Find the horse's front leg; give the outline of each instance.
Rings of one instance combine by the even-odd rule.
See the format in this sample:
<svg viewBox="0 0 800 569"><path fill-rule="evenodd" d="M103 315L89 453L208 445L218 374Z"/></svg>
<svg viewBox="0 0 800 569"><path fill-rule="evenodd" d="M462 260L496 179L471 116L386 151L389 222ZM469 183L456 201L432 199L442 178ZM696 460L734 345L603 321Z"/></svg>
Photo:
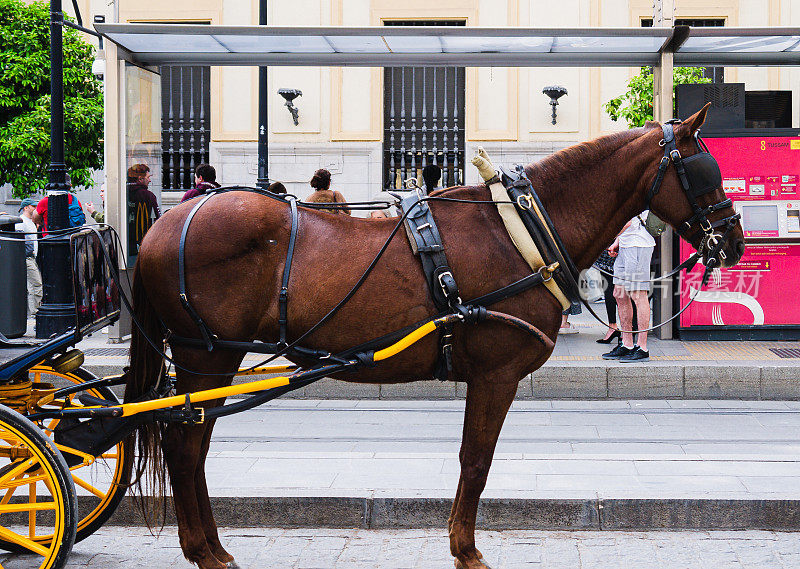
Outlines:
<svg viewBox="0 0 800 569"><path fill-rule="evenodd" d="M475 521L480 496L485 486L496 444L504 419L516 393L518 380L508 376L494 374L490 377L486 375L471 378L467 390L465 419L460 454L461 472L458 488L449 522L450 549L457 569L488 569L488 565L482 561L482 556L475 546Z"/></svg>

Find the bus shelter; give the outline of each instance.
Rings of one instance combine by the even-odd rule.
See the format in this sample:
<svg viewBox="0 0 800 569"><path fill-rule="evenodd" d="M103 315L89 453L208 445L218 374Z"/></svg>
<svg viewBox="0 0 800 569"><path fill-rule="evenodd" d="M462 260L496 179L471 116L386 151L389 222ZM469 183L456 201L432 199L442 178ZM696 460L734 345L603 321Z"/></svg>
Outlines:
<svg viewBox="0 0 800 569"><path fill-rule="evenodd" d="M223 26L135 23L131 24L95 24L96 30L106 38L105 109L106 220L118 229L126 246L126 266L131 266L136 254L125 191L127 167L137 162L160 165L162 118L159 67L168 65L199 66L235 66L428 67L454 66L471 67L654 67L654 114L657 121L672 118L673 66L800 66L800 28L696 28L685 26L642 28L504 28L413 26L369 27L319 27ZM661 240L661 267L669 267L673 259L673 235L667 230ZM662 301L654 314L654 322L664 321L671 313L672 302ZM660 298L671 299L672 291L665 286Z"/></svg>

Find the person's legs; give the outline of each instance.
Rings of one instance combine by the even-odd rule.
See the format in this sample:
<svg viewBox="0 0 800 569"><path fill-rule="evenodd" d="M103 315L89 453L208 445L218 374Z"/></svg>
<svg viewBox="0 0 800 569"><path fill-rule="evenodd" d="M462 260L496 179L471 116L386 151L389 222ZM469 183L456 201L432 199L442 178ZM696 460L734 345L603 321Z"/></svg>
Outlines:
<svg viewBox="0 0 800 569"><path fill-rule="evenodd" d="M634 346L633 334L625 331L631 329L633 314L633 310L629 293L625 289L623 285L615 285L614 294L617 303L619 314L619 320L622 332L622 345L630 349Z"/></svg>
<svg viewBox="0 0 800 569"><path fill-rule="evenodd" d="M648 291L642 290L630 292L630 296L636 309L638 330L646 330L649 326L650 312L650 308L648 296ZM637 335L637 344L642 351L647 351L647 332L639 332Z"/></svg>
<svg viewBox="0 0 800 569"><path fill-rule="evenodd" d="M33 315L37 312L42 300L43 289L42 288L42 278L37 264L35 258L30 257L26 257L27 290L28 294L28 311L29 315Z"/></svg>
<svg viewBox="0 0 800 569"><path fill-rule="evenodd" d="M617 304L613 294L614 288L613 280L609 278L604 280L605 284L604 294L604 298L609 328L602 340L598 340L599 343L608 343L618 329L617 322Z"/></svg>

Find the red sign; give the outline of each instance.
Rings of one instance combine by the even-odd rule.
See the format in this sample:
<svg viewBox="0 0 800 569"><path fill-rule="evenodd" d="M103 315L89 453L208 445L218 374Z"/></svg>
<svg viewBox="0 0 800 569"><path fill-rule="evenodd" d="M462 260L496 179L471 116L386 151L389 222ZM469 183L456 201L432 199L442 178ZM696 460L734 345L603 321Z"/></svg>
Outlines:
<svg viewBox="0 0 800 569"><path fill-rule="evenodd" d="M765 222L766 216L754 202L763 201L800 199L800 138L778 137L740 137L736 138L710 138L704 139L720 166L725 193L734 201L747 201L753 209L744 211L745 217L752 216L751 230L745 218L743 222L746 238L758 237L773 239L775 244L746 244L745 255L735 268L715 270L707 287L700 290L704 267L700 264L680 281L681 305L685 305L692 296L696 299L680 318L680 326L737 325L800 325L800 303L797 299L800 279L800 245L780 243L777 230ZM691 246L681 240L680 257L684 261L694 251ZM796 214L789 212L789 228L796 224ZM792 211L793 205L782 206Z"/></svg>

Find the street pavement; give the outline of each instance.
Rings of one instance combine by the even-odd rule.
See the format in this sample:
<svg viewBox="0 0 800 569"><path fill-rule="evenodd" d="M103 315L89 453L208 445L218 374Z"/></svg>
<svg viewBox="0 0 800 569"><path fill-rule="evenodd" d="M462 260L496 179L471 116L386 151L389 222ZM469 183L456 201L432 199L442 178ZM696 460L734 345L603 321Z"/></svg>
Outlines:
<svg viewBox="0 0 800 569"><path fill-rule="evenodd" d="M800 567L800 534L763 531L719 532L700 531L674 532L642 532L478 531L476 543L493 569L705 569L711 567L722 569L788 569ZM221 535L223 544L235 557L241 569L453 569L445 530L407 530L222 528ZM140 569L146 567L189 569L193 566L182 557L174 527L166 527L159 538L152 537L145 528L104 528L74 548L66 569ZM0 556L0 561L6 569L28 568L18 560L7 562L8 556Z"/></svg>
<svg viewBox="0 0 800 569"><path fill-rule="evenodd" d="M515 401L501 434L479 512L479 526L485 529L800 529L800 402L636 400L632 401ZM278 400L253 410L217 421L206 467L209 488L219 525L390 528L444 527L459 476L458 454L464 405L463 401L350 401ZM141 524L128 502L108 523L122 525Z"/></svg>

